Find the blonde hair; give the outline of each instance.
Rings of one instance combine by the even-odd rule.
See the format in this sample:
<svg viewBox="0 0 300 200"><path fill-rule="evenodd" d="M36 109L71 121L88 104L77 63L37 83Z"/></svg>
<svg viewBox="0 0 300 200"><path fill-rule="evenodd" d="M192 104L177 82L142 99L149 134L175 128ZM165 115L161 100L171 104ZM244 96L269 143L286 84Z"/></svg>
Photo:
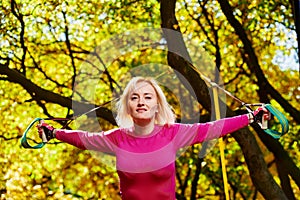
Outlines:
<svg viewBox="0 0 300 200"><path fill-rule="evenodd" d="M162 90L154 78L148 77L142 77L138 76L140 77L135 77L131 79L125 88L123 93L120 98L116 104L117 112L116 121L119 127L126 128L132 127L133 126L133 122L132 118L129 113L128 102L129 96L136 87L137 83L144 82L148 83L153 87L155 91L157 96L158 106L158 111L155 117L155 123L160 125L171 124L175 122L175 116Z"/></svg>

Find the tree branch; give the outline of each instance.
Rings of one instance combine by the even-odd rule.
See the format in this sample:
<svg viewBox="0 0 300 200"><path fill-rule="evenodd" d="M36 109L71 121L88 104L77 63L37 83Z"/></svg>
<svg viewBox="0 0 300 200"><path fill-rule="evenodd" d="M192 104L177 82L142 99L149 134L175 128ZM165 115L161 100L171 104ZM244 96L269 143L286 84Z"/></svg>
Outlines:
<svg viewBox="0 0 300 200"><path fill-rule="evenodd" d="M259 85L260 89L264 91L260 93L261 97L264 99L268 99L267 95L269 94L273 97L272 98L276 100L299 124L300 122L300 111L293 107L289 102L285 100L277 90L275 90L273 86L272 86L264 75L263 71L261 69L259 64L258 59L252 46L251 42L248 38L247 35L239 21L234 17L232 8L227 0L218 0L222 10L230 24L234 28L236 33L244 44L244 48L246 55L246 61L252 73L256 75L258 81L257 84Z"/></svg>
<svg viewBox="0 0 300 200"><path fill-rule="evenodd" d="M7 64L0 64L0 74L2 75L6 75L8 81L19 84L31 95L34 100L39 101L44 101L48 103L54 103L70 109L76 107L76 111L80 114L80 113L84 113L96 107L97 107L97 105L75 101L68 97L65 97L44 89L38 86L26 78L24 75L13 69L8 68ZM116 123L111 111L108 109L100 106L100 108L96 110L96 114L97 116L106 120L115 125Z"/></svg>
<svg viewBox="0 0 300 200"><path fill-rule="evenodd" d="M11 9L13 14L19 21L21 25L20 39L21 47L23 51L21 62L21 66L22 72L25 76L26 72L26 70L25 61L27 52L27 48L25 44L25 38L24 40L25 30L25 23L23 17L24 16L20 13L17 13L15 9L16 9L17 3L16 4L15 0L12 0L11 3Z"/></svg>

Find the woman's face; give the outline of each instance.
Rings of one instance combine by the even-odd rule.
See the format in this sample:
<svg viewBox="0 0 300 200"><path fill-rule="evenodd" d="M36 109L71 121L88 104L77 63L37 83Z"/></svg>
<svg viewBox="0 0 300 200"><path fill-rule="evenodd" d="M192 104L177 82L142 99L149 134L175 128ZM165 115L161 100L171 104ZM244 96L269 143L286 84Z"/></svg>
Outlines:
<svg viewBox="0 0 300 200"><path fill-rule="evenodd" d="M157 95L155 90L152 85L146 82L140 82L136 84L136 88L129 94L128 99L129 97L128 102L129 110L130 114L133 119L134 123L140 125L146 124L150 122L154 122L155 114L157 112L158 106Z"/></svg>

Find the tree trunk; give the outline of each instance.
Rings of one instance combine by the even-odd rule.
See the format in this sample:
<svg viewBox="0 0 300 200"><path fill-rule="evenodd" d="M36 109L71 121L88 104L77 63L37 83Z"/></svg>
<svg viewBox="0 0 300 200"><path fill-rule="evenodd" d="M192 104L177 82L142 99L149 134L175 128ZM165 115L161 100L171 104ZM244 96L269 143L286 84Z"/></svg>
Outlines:
<svg viewBox="0 0 300 200"><path fill-rule="evenodd" d="M242 150L249 169L251 178L254 184L263 196L267 199L276 199L280 200L287 199L283 191L275 181L269 172L262 153L253 134L246 127L232 134L240 146ZM188 56L185 57L179 56L188 54L183 42L182 37L176 34L170 33L172 31L164 31L168 46L169 49L168 58L169 65L183 75L189 82L193 88L200 104L210 112L210 103L204 99L210 100L210 98L206 84L202 81L200 76L197 72L187 61ZM161 0L161 10L162 28L180 32L180 30L175 15L175 8L176 0ZM228 110L229 116L235 115L232 111Z"/></svg>

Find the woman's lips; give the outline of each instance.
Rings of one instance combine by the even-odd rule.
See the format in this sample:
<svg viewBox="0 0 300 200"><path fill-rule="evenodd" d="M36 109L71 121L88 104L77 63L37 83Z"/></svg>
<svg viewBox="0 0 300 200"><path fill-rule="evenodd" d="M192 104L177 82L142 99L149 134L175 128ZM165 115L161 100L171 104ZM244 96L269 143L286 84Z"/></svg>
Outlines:
<svg viewBox="0 0 300 200"><path fill-rule="evenodd" d="M143 108L139 108L135 110L138 112L143 112L148 110L144 108Z"/></svg>

